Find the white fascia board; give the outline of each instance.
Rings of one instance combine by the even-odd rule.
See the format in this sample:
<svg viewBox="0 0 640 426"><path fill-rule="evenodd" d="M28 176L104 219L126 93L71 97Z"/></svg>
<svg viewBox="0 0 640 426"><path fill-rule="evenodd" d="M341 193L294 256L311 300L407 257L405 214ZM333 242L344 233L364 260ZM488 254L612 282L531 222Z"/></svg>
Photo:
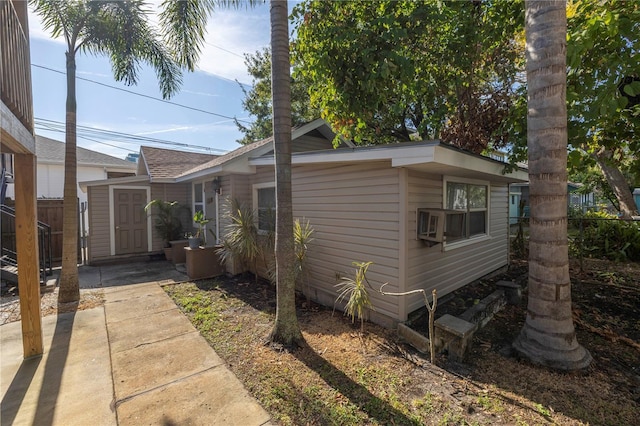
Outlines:
<svg viewBox="0 0 640 426"><path fill-rule="evenodd" d="M292 164L330 163L345 162L389 160L394 167L400 167L404 165L417 164L433 161L433 153L434 145L422 145L400 147L396 146L380 146L364 148L328 150L317 152L303 152L292 155ZM264 156L266 157L251 158L248 163L255 166L264 165L274 165L274 156Z"/></svg>
<svg viewBox="0 0 640 426"><path fill-rule="evenodd" d="M299 128L292 130L292 139L295 139L305 134L322 126L327 124L323 119L317 119L313 121L304 125Z"/></svg>
<svg viewBox="0 0 640 426"><path fill-rule="evenodd" d="M91 181L87 181L79 182L78 184L83 192L86 192L86 188L92 186L96 186L116 184L124 184L145 183L149 183L149 177L145 175L140 176L133 176L127 177L106 179Z"/></svg>
<svg viewBox="0 0 640 426"><path fill-rule="evenodd" d="M156 184L162 183L166 183L171 184L176 183L176 179L174 178L165 177L161 178L150 178L149 181L151 183L158 183Z"/></svg>
<svg viewBox="0 0 640 426"><path fill-rule="evenodd" d="M223 166L219 165L211 168L204 169L197 172L177 177L174 181L176 183L186 182L194 180L197 180L210 175L218 175L222 172Z"/></svg>
<svg viewBox="0 0 640 426"><path fill-rule="evenodd" d="M523 182L528 180L528 174L521 170L516 170L503 175L503 170L506 164L498 162L478 156L446 148L439 145L435 151L434 162L450 166L476 171L480 173L498 176L512 179L515 181L521 181Z"/></svg>

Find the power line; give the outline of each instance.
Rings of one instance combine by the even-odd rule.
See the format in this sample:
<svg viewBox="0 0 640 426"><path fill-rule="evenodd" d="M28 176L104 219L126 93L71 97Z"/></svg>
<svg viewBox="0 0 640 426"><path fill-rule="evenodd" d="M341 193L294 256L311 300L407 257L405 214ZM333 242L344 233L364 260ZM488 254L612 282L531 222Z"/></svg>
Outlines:
<svg viewBox="0 0 640 426"><path fill-rule="evenodd" d="M195 145L160 139L147 137L92 127L78 125L79 136L88 139L88 136L113 140L117 140L123 143L134 144L137 142L143 142L174 146L178 147L209 151L214 151L223 154L229 152L225 150L203 146ZM65 131L65 123L53 120L44 119L36 117L35 124L49 130L64 133ZM99 142L110 146L114 146L103 142ZM128 148L119 148L124 150ZM129 150L135 152L137 151Z"/></svg>
<svg viewBox="0 0 640 426"><path fill-rule="evenodd" d="M93 83L102 86L132 94L157 101L191 110L215 116L223 118L251 124L251 122L233 117L220 114L189 106L159 98L125 89L82 77L76 76L76 79ZM65 72L44 66L31 63L32 66L60 74L66 75Z"/></svg>
<svg viewBox="0 0 640 426"><path fill-rule="evenodd" d="M235 52L228 50L224 48L205 41L205 45L206 44L213 47L228 53L233 55L244 59L244 56Z"/></svg>

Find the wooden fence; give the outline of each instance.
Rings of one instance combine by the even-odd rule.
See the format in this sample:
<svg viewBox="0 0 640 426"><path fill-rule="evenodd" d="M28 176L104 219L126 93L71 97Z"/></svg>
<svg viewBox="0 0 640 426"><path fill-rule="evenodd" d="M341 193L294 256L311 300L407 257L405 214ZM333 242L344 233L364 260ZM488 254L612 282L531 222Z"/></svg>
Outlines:
<svg viewBox="0 0 640 426"><path fill-rule="evenodd" d="M62 259L63 229L63 199L37 199L37 211L38 221L49 225L51 229L52 247L52 260L55 265L59 265ZM2 224L2 246L11 250L15 251L15 224L11 221L3 219ZM78 238L78 262L82 261L80 245L80 238ZM7 200L6 204L10 207L13 207L13 200ZM80 217L79 219L79 227L80 225ZM78 235L81 235L79 230Z"/></svg>

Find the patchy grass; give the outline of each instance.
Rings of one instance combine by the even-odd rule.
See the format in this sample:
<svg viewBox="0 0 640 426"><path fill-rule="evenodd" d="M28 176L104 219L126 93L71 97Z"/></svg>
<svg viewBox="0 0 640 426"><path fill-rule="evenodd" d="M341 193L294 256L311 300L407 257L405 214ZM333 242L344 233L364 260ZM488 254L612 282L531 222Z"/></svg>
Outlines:
<svg viewBox="0 0 640 426"><path fill-rule="evenodd" d="M620 338L616 339L602 331L608 321L615 321L616 315L598 315L594 332L578 327L578 338L594 354L595 364L582 374L563 374L536 367L512 357L508 347L522 325L524 314L522 306L508 307L475 337L471 354L466 363L453 363L443 355L437 356L436 365L429 364L428 358L397 341L395 332L368 323L366 335L362 336L346 317L300 299L298 317L307 345L295 352L277 351L262 344L272 327L276 304L274 287L264 282L254 283L252 276L178 284L164 288L249 390L280 425L370 424L375 425L477 425L500 424L530 425L539 424L635 424L640 407L639 351ZM635 297L640 297L640 265L631 265L628 273L582 276L583 281L597 281L607 286L607 297L616 298L615 288L635 292ZM626 312L625 326L615 329L618 336L628 327L638 326L638 303L634 310ZM583 320L591 324L594 317L588 307L580 305ZM608 357L612 352L601 352L603 348L618 353L615 358Z"/></svg>

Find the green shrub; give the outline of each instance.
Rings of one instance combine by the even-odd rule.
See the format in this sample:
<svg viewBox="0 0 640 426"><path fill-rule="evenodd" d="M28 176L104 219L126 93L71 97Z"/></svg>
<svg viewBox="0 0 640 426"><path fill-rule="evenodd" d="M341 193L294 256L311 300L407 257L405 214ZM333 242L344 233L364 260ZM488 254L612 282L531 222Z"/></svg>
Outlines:
<svg viewBox="0 0 640 426"><path fill-rule="evenodd" d="M585 218L583 219L582 236L577 236L573 240L572 252L585 256L599 258L604 258L616 261L640 261L640 222L634 222L612 219L610 215L598 212L584 214Z"/></svg>

